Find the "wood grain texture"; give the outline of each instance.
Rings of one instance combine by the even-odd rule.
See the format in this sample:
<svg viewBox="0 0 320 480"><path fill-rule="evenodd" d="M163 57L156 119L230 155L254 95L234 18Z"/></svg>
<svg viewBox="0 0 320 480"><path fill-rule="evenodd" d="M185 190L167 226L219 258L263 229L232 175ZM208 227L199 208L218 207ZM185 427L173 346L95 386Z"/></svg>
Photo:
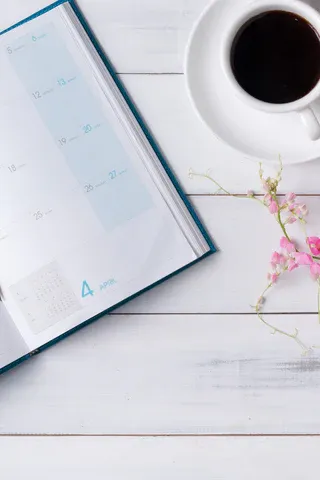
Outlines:
<svg viewBox="0 0 320 480"><path fill-rule="evenodd" d="M261 212L258 205L242 199L192 196L192 200L217 244L219 253L124 307L119 314L104 318L0 378L0 470L5 480L34 479L116 479L224 479L315 478L320 438L212 438L208 437L122 438L33 438L1 437L1 434L29 433L62 434L185 434L320 433L320 416L317 401L320 382L320 362L318 349L305 358L293 341L274 335L252 315L245 315L265 284L264 278L271 251L277 248L280 234L274 220ZM180 75L125 75L121 76L188 194L213 193L214 187L200 180L190 181L187 175L189 167L202 171L212 168L214 176L232 192L243 193L249 188L259 189L256 173L257 166L216 140L196 116L187 98L182 71L184 49L192 25L210 0L78 0L79 4L119 73L176 73ZM288 282L280 282L265 308L270 312L316 312L316 288L304 275L304 271L295 271ZM320 207L320 163L286 168L282 189L315 195L307 200L311 208L310 231L318 234ZM269 322L292 331L297 326L305 343L320 345L318 321L315 314L271 315L266 318ZM48 0L12 0L1 8L0 30L48 4Z"/></svg>
<svg viewBox="0 0 320 480"><path fill-rule="evenodd" d="M79 5L102 45L106 50L116 69L120 72L162 72L182 72L184 50L193 24L204 8L209 4L209 0L78 0ZM5 28L53 2L49 0L11 0L1 9L0 30Z"/></svg>
<svg viewBox="0 0 320 480"><path fill-rule="evenodd" d="M257 202L244 198L212 197L190 197L219 250L219 252L122 307L119 311L131 313L240 313L252 312L250 305L254 304L266 285L267 281L266 276L272 251L278 249L282 233L274 218ZM286 275L278 283L276 288L269 294L265 309L269 312L317 312L317 284L312 281L307 270L302 268ZM308 197L308 204L312 213L309 217L309 232L319 233L320 197ZM290 229L294 238L302 240L298 226L294 225Z"/></svg>
<svg viewBox="0 0 320 480"><path fill-rule="evenodd" d="M196 480L244 480L253 479L268 480L273 477L277 479L298 479L309 480L314 479L317 469L320 438L168 438L88 438L0 438L0 468L4 480L55 480L86 479L99 480L111 479L116 480L150 480Z"/></svg>
<svg viewBox="0 0 320 480"><path fill-rule="evenodd" d="M182 73L185 48L192 28L202 12L212 0L76 0L102 45L108 53L117 71L124 73ZM5 28L53 2L53 0L9 0L1 10L0 23L0 30ZM313 3L315 7L319 7L319 0L310 0L309 3Z"/></svg>
<svg viewBox="0 0 320 480"><path fill-rule="evenodd" d="M183 316L149 316L118 316L106 317L77 333L45 352L0 377L0 433L99 434L141 434L278 433L320 433L320 413L318 407L318 393L320 385L320 358L317 350L307 357L303 357L300 350L292 340L273 334L253 316ZM320 328L315 315L287 316L268 316L268 321L290 331L299 328L303 340L309 344L320 344Z"/></svg>

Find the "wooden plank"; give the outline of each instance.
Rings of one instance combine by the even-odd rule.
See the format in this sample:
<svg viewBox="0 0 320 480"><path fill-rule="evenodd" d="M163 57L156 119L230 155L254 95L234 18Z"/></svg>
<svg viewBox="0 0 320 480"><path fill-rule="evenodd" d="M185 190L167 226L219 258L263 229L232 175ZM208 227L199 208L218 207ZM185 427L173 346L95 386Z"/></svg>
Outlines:
<svg viewBox="0 0 320 480"><path fill-rule="evenodd" d="M320 385L320 362L318 353L304 357L294 341L271 333L253 316L236 315L232 316L184 316L114 316L103 319L77 333L45 352L0 377L0 433L91 434L142 434L279 433L320 433L320 412L318 408L318 393ZM320 328L315 315L288 316L268 315L268 322L291 331L299 327L302 340L309 344L319 344Z"/></svg>
<svg viewBox="0 0 320 480"><path fill-rule="evenodd" d="M199 213L218 248L219 252L122 307L119 311L130 313L225 313L252 312L250 305L253 305L267 284L267 272L272 251L279 248L279 240L282 235L280 228L273 217L257 202L244 198L208 197L191 197L195 207ZM269 312L317 312L317 285L310 277L308 270L303 266L300 270L285 274L268 297L265 308ZM308 197L307 202L312 213L309 217L309 231L319 235L320 197ZM300 239L303 247L303 237L298 235L300 227L293 225L290 229L295 239Z"/></svg>
<svg viewBox="0 0 320 480"><path fill-rule="evenodd" d="M181 72L185 47L193 24L210 0L139 0L135 1L129 0L78 0L79 5L102 45L106 50L116 69L120 72ZM48 5L48 0L11 0L1 11L0 30L5 28Z"/></svg>
<svg viewBox="0 0 320 480"><path fill-rule="evenodd" d="M9 480L52 480L88 480L103 480L107 478L114 480L147 480L151 478L155 480L193 480L197 478L203 480L245 480L255 478L262 480L268 480L273 477L277 478L313 480L317 468L320 439L312 437L284 438L145 438L96 438L92 437L76 438L0 438L0 468L4 479Z"/></svg>
<svg viewBox="0 0 320 480"><path fill-rule="evenodd" d="M217 189L213 184L204 179L195 179L191 181L188 176L190 167L199 172L205 172L210 168L214 177L228 190L234 193L245 193L250 189L257 191L261 191L258 173L259 165L245 158L243 154L235 151L217 139L198 117L190 103L186 91L184 77L177 75L144 76L140 75L125 75L121 77L179 179L185 191L189 193L214 193ZM307 194L320 194L320 161L305 164L285 167L280 191L284 192L291 191ZM273 166L265 166L266 175L273 176L278 165Z"/></svg>

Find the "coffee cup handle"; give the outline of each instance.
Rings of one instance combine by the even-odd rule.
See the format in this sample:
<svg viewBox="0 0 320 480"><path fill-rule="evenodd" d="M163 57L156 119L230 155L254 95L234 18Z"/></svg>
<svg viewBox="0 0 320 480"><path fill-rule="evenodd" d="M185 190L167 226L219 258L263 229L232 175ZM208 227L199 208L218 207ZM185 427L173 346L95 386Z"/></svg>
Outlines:
<svg viewBox="0 0 320 480"><path fill-rule="evenodd" d="M314 141L319 139L320 137L320 123L315 114L312 108L312 107L309 106L299 112L302 122L303 123L310 138L310 139Z"/></svg>

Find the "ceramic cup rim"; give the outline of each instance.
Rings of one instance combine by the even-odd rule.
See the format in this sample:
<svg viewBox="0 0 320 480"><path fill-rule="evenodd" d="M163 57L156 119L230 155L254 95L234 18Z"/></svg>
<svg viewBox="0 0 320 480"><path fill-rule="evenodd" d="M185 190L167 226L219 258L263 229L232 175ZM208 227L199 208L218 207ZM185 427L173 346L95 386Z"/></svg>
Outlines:
<svg viewBox="0 0 320 480"><path fill-rule="evenodd" d="M282 0L274 1L264 0L251 3L241 10L234 21L227 27L222 43L222 67L227 78L232 85L238 96L247 104L256 109L271 113L283 113L295 111L300 111L306 108L316 100L320 95L320 79L311 91L307 94L299 99L289 103L279 104L268 103L257 99L245 91L238 82L234 75L231 65L231 51L234 39L242 26L249 20L259 14L270 11L279 10L285 11L297 14L308 21L313 27L317 33L320 41L320 14L312 7L299 0L290 1L288 0Z"/></svg>

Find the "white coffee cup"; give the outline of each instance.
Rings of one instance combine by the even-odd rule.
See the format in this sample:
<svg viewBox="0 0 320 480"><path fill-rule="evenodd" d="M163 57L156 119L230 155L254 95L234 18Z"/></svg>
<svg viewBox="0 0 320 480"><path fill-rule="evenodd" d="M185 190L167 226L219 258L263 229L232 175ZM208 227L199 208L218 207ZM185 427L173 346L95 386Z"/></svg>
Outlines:
<svg viewBox="0 0 320 480"><path fill-rule="evenodd" d="M249 20L257 15L265 12L279 10L291 12L297 14L308 21L313 27L318 34L320 40L320 14L314 8L299 0L277 0L273 2L269 0L254 0L241 8L237 8L230 16L230 21L225 31L222 43L222 65L227 78L232 85L238 97L253 108L270 113L280 114L294 112L298 113L311 140L318 140L320 137L320 122L315 113L315 102L320 99L320 80L316 85L307 95L293 102L281 104L275 104L264 102L253 97L242 88L237 81L232 71L230 55L233 42L236 35L241 27Z"/></svg>

